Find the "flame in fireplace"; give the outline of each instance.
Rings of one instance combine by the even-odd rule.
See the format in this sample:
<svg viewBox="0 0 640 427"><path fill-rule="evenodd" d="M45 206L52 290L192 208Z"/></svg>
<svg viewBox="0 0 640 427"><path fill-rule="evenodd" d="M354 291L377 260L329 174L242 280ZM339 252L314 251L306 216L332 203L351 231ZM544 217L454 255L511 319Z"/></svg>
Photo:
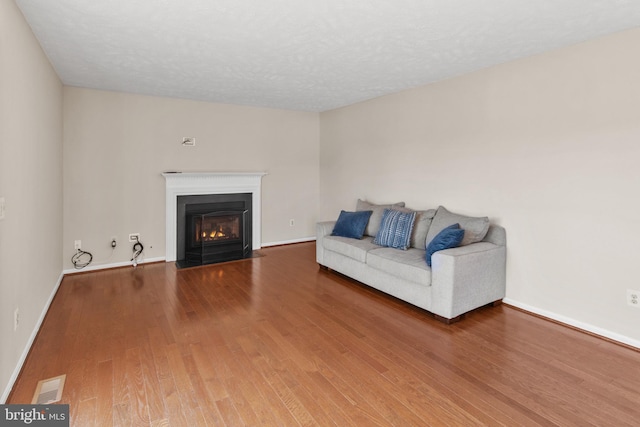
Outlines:
<svg viewBox="0 0 640 427"><path fill-rule="evenodd" d="M219 239L223 239L227 237L227 234L223 232L222 227L218 226L218 228L211 231L203 231L200 233L200 237L202 240L209 241Z"/></svg>

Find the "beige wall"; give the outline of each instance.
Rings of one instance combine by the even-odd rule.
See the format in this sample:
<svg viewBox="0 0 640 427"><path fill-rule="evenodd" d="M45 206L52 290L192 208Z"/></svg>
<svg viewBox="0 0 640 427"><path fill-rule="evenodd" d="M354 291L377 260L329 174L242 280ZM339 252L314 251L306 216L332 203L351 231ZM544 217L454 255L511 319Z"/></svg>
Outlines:
<svg viewBox="0 0 640 427"><path fill-rule="evenodd" d="M262 179L262 244L296 240L314 236L319 186L319 114L228 105L64 87L64 269L72 268L70 259L74 251L74 240L81 240L83 248L94 254L94 265L130 261L132 250L127 240L129 233L140 232L147 258L165 257L165 180L160 174L165 171L265 171L269 174ZM181 142L185 136L196 138L196 147L182 147ZM110 242L112 236L117 236L119 245L111 255ZM290 228L289 219L295 219L295 226Z"/></svg>
<svg viewBox="0 0 640 427"><path fill-rule="evenodd" d="M11 1L0 1L0 196L6 199L6 218L0 221L0 391L4 402L17 367L40 320L41 315L57 285L61 272L60 256L62 241L62 85L15 4ZM14 333L13 318L15 308L19 308L19 327Z"/></svg>
<svg viewBox="0 0 640 427"><path fill-rule="evenodd" d="M640 255L637 231L640 225L640 58L636 51L640 43L640 30L633 30L546 54L490 68L483 71L321 114L321 219L335 218L340 208L354 208L356 198L365 197L377 202L405 200L410 207L427 208L442 204L451 210L470 215L487 215L508 230L507 298L515 303L615 337L640 342L640 310L626 305L626 289L640 289L636 268Z"/></svg>

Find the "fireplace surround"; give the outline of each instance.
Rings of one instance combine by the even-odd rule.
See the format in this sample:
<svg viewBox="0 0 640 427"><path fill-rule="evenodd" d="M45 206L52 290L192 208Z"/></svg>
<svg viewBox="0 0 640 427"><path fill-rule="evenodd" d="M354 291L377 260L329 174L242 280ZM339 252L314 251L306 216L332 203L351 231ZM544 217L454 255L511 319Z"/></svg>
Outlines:
<svg viewBox="0 0 640 427"><path fill-rule="evenodd" d="M244 193L250 194L252 211L251 220L251 236L249 242L252 250L261 249L261 189L262 177L267 174L263 172L166 172L162 174L165 179L166 187L166 221L165 258L167 262L177 261L178 247L177 237L178 197L183 196Z"/></svg>

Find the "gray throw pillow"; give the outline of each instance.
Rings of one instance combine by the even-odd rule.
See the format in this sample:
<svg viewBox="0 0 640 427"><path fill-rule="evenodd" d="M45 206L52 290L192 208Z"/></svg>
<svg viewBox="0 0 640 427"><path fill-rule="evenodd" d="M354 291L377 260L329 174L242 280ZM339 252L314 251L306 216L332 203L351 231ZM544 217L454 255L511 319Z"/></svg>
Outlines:
<svg viewBox="0 0 640 427"><path fill-rule="evenodd" d="M372 213L364 233L365 235L375 237L379 230L383 214L385 209L395 209L405 207L405 202L400 202L393 204L386 204L378 205L358 199L356 207L356 211L364 211L371 210Z"/></svg>
<svg viewBox="0 0 640 427"><path fill-rule="evenodd" d="M411 247L423 250L427 249L426 248L426 242L427 234L431 224L436 211L435 209L431 209L424 211L416 211L417 215L415 221L411 239Z"/></svg>
<svg viewBox="0 0 640 427"><path fill-rule="evenodd" d="M439 206L433 219L427 234L426 242L426 246L444 229L449 226L456 223L460 223L460 228L464 230L464 237L459 246L467 245L473 243L482 241L488 231L490 223L488 217L470 217L449 212L445 207Z"/></svg>

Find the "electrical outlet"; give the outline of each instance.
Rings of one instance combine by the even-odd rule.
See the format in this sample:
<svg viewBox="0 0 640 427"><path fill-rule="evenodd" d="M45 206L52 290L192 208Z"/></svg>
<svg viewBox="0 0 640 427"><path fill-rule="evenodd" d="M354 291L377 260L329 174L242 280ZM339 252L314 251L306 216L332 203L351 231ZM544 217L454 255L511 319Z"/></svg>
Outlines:
<svg viewBox="0 0 640 427"><path fill-rule="evenodd" d="M19 309L17 306L16 309L14 311L14 331L17 331L19 324Z"/></svg>
<svg viewBox="0 0 640 427"><path fill-rule="evenodd" d="M289 225L291 226L289 227L294 227L295 225L295 221L294 219L290 219Z"/></svg>
<svg viewBox="0 0 640 427"><path fill-rule="evenodd" d="M129 234L129 242L133 242L134 243L139 241L140 239L140 233L131 233L133 234Z"/></svg>
<svg viewBox="0 0 640 427"><path fill-rule="evenodd" d="M640 308L640 291L637 290L627 289L627 304L634 307L639 308Z"/></svg>
<svg viewBox="0 0 640 427"><path fill-rule="evenodd" d="M6 208L5 199L4 197L0 197L0 220L3 220L5 217L5 212Z"/></svg>
<svg viewBox="0 0 640 427"><path fill-rule="evenodd" d="M81 248L81 240L75 240L74 243L74 249L76 250L80 250Z"/></svg>

